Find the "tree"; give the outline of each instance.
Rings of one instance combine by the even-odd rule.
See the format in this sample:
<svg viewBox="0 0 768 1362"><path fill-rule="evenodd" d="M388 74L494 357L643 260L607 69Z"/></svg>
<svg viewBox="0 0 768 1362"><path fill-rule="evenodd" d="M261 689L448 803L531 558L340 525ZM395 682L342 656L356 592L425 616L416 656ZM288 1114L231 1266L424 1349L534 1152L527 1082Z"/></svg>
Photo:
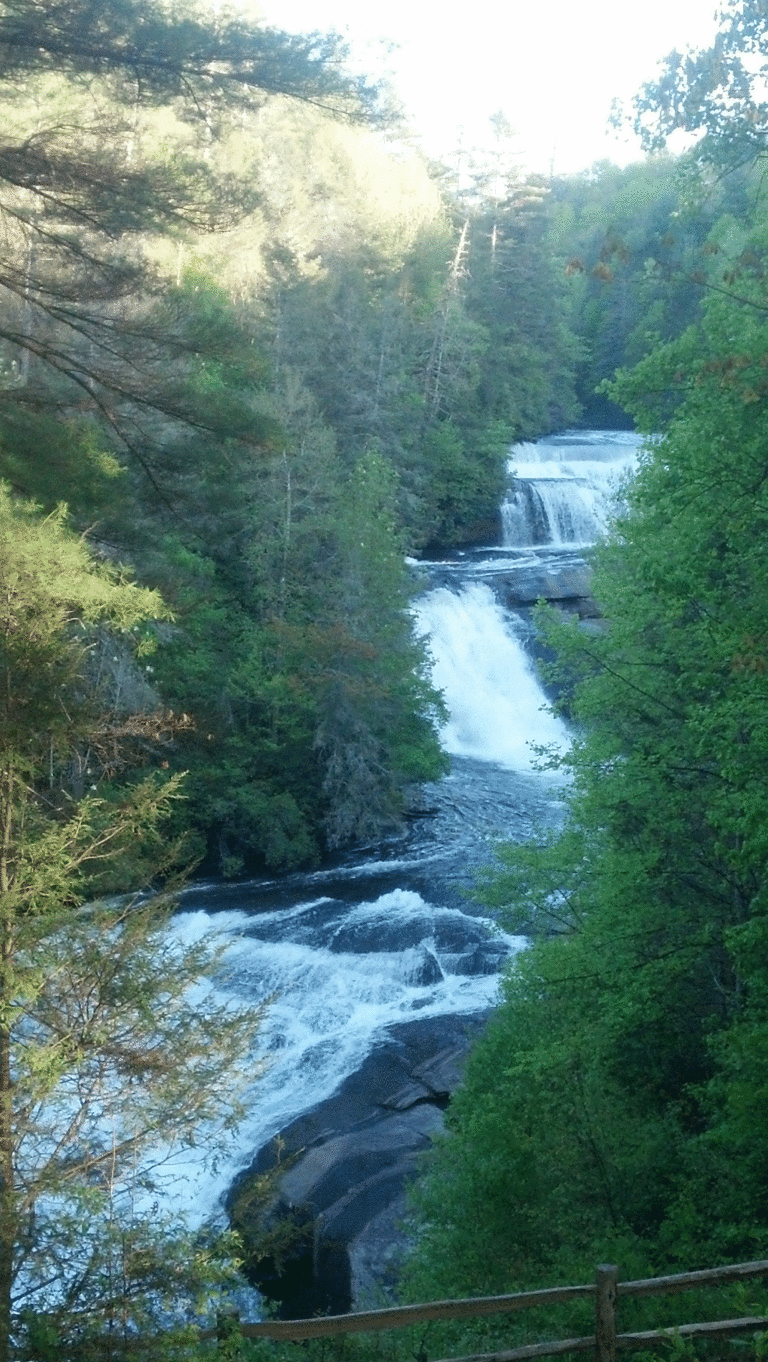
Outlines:
<svg viewBox="0 0 768 1362"><path fill-rule="evenodd" d="M128 767L174 735L169 715L132 712L114 682L118 668L105 663L98 643L109 640L109 659L126 666L132 645L164 610L159 598L91 558L83 542L68 532L62 511L43 519L2 490L0 494L0 732L0 1358L7 1362L26 1329L54 1328L62 1350L96 1330L118 1340L164 1302L175 1304L194 1287L195 1267L212 1281L216 1265L202 1244L183 1253L170 1251L177 1230L152 1208L168 1149L219 1138L240 1112L239 1067L258 1019L191 994L213 957L206 947L186 949L168 933L171 892L104 896L118 874L140 884L159 871L168 877L179 850L164 844L162 826L170 803L179 797L179 780L125 779ZM83 776L91 788L77 794Z"/></svg>
<svg viewBox="0 0 768 1362"><path fill-rule="evenodd" d="M163 475L184 520L174 525L166 506L144 504L133 516L134 556L146 578L158 582L175 615L175 624L153 661L155 681L173 709L193 713L196 720L169 757L172 768L189 770L183 820L196 830L209 872L286 868L318 859L329 846L379 836L401 826L411 784L443 769L435 723L437 699L426 679L424 647L415 639L408 605L412 587L397 526L397 478L388 463L373 451L348 470L328 426L297 373L285 365L262 400L284 434L281 452L255 454L245 442L231 441L223 464L215 447L203 441L168 451Z"/></svg>
<svg viewBox="0 0 768 1362"><path fill-rule="evenodd" d="M562 261L571 308L570 321L581 342L576 386L587 420L600 425L625 425L628 415L610 401L602 382L612 378L617 368L631 366L660 341L679 334L696 316L702 290L695 276L707 259L701 253L714 219L723 209L722 187L705 204L698 195L694 205L682 187L680 165L673 158L661 155L622 169L606 164L594 165L589 174L556 181L554 186L550 244Z"/></svg>
<svg viewBox="0 0 768 1362"><path fill-rule="evenodd" d="M362 457L341 488L335 527L335 598L321 623L317 726L314 741L322 762L324 795L329 804L324 827L328 844L335 848L353 840L374 840L401 827L405 787L412 782L436 779L446 768L435 730L444 712L441 699L429 681L425 641L414 637L413 619L408 609L410 590L395 522L395 475L386 461L372 451Z"/></svg>
<svg viewBox="0 0 768 1362"><path fill-rule="evenodd" d="M343 74L343 46L332 37L299 38L223 16L213 24L196 13L150 8L130 0L100 7L97 17L91 4L44 4L18 0L5 5L0 20L4 81L1 93L4 129L0 144L0 200L6 225L0 257L0 357L4 374L0 415L14 460L5 471L28 494L21 467L42 423L45 451L51 443L45 420L103 429L102 438L133 454L152 478L153 453L169 422L221 433L186 379L186 371L212 352L210 340L189 330L181 294L168 302L169 261L162 240L180 249L185 239L233 225L259 202L251 161L232 170L215 153L231 122L252 120L268 97L280 94L312 102L335 116L357 117L370 101L362 85ZM252 418L247 434L258 442L265 434Z"/></svg>
<svg viewBox="0 0 768 1362"><path fill-rule="evenodd" d="M350 100L372 92L364 79L354 80L338 71L346 50L336 35L292 35L223 14L215 23L193 4L175 10L159 6L150 13L138 0L114 0L95 13L88 0L40 5L31 0L7 0L0 24L0 41L6 51L6 76L20 78L43 71L64 72L72 78L104 73L138 81L143 97L164 105L179 98L185 119L204 123L212 108L219 115L228 109L259 108L266 94L284 94L314 103L334 113L350 113ZM136 89L124 93L122 101L133 102Z"/></svg>
<svg viewBox="0 0 768 1362"><path fill-rule="evenodd" d="M467 304L470 315L486 327L489 338L478 364L477 399L481 411L506 425L514 439L526 438L560 428L574 420L578 412L573 389L576 346L566 323L565 292L549 232L549 189L540 179L507 178L502 196L477 205L472 252L470 256Z"/></svg>
<svg viewBox="0 0 768 1362"><path fill-rule="evenodd" d="M768 134L768 102L765 98L765 76L768 47L768 20L761 0L727 0L718 14L721 26L710 48L669 53L657 79L646 83L634 101L634 127L647 150L660 149L674 133L681 132L696 139L696 155L721 167L732 166L764 156Z"/></svg>

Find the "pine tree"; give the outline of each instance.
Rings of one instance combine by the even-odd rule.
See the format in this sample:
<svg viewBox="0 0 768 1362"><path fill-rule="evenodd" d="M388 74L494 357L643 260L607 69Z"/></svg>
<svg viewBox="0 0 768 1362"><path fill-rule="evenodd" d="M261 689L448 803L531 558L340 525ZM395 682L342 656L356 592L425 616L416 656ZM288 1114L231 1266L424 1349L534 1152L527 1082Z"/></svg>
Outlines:
<svg viewBox="0 0 768 1362"><path fill-rule="evenodd" d="M235 172L216 152L233 121L246 128L268 98L278 95L313 102L334 116L361 117L365 90L342 71L343 47L333 37L294 37L254 24L121 0L95 8L90 3L52 4L18 0L0 11L3 133L0 137L0 201L5 227L0 253L0 409L6 445L16 457L5 470L23 494L31 494L22 470L43 424L43 449L53 443L45 420L102 429L102 438L132 452L152 478L152 454L169 422L220 433L204 406L191 400L187 373L212 347L200 334L191 340L183 295L168 299L169 273L175 272L185 241L234 225L260 201L252 151Z"/></svg>

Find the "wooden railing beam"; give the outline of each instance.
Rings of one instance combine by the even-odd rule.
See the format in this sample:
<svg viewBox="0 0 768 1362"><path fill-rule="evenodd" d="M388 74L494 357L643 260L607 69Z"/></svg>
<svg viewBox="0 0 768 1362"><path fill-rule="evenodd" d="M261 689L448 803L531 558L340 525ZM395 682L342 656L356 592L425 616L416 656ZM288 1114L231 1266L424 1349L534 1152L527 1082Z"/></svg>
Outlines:
<svg viewBox="0 0 768 1362"><path fill-rule="evenodd" d="M706 1285L716 1285L768 1274L768 1259L724 1266L668 1276L624 1282L618 1284L622 1295L640 1296L667 1293L674 1293Z"/></svg>
<svg viewBox="0 0 768 1362"><path fill-rule="evenodd" d="M616 1349L647 1346L653 1339L746 1331L768 1326L768 1317L685 1325L638 1334L616 1335L615 1310L618 1295L635 1297L678 1292L704 1286L713 1286L768 1275L768 1259L656 1278L618 1282L614 1265L600 1265L596 1284L542 1289L509 1295L432 1302L336 1316L289 1321L267 1321L239 1325L242 1337L262 1337L290 1341L400 1328L432 1321L447 1321L500 1314L592 1296L596 1303L596 1332L594 1336L529 1345L508 1351L454 1360L458 1362L513 1362L517 1359L552 1356L565 1352L594 1349L598 1362L615 1362ZM216 1340L217 1329L200 1330L199 1341Z"/></svg>
<svg viewBox="0 0 768 1362"><path fill-rule="evenodd" d="M618 1349L633 1349L646 1348L656 1342L666 1343L678 1336L687 1337L729 1335L759 1329L768 1325L768 1318L752 1317L740 1319L676 1326L643 1332L617 1335L616 1344ZM591 1350L595 1349L595 1335L521 1346L515 1349L488 1354L471 1355L452 1359L441 1359L441 1362L521 1362L525 1359L549 1357L571 1352Z"/></svg>
<svg viewBox="0 0 768 1362"><path fill-rule="evenodd" d="M578 1351L595 1350L595 1335L590 1336L525 1345L511 1350L488 1354L482 1354L453 1359L441 1359L440 1362L521 1362L525 1359L540 1358Z"/></svg>
<svg viewBox="0 0 768 1362"><path fill-rule="evenodd" d="M595 1289L593 1284L579 1286L549 1288L510 1295L431 1302L420 1305L409 1305L358 1313L292 1321L269 1321L242 1325L241 1331L244 1337L267 1337L286 1341L356 1332L368 1332L405 1327L422 1322L482 1317L593 1296ZM201 1332L201 1340L215 1337L215 1331Z"/></svg>
<svg viewBox="0 0 768 1362"><path fill-rule="evenodd" d="M725 1336L762 1329L768 1326L768 1317L747 1317L738 1319L678 1325L647 1331L617 1336L617 1346L621 1349L646 1348L655 1342L668 1342L678 1337L708 1337Z"/></svg>

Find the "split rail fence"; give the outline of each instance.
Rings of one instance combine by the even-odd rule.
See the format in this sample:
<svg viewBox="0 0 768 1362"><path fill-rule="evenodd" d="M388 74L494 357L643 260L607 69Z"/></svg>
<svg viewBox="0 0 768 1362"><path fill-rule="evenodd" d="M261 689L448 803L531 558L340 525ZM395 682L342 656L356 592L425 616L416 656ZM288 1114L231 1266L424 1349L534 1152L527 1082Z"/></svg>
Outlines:
<svg viewBox="0 0 768 1362"><path fill-rule="evenodd" d="M201 1340L222 1339L229 1329L234 1328L244 1337L265 1337L286 1342L407 1327L433 1321L447 1321L489 1316L590 1297L595 1301L595 1332L587 1336L526 1345L510 1350L456 1359L452 1362L507 1362L591 1350L597 1362L614 1362L617 1349L647 1348L670 1339L729 1336L768 1328L768 1317L753 1317L676 1325L638 1333L616 1333L617 1304L621 1299L681 1292L768 1276L768 1259L669 1276L620 1282L615 1265L598 1265L595 1283L530 1291L511 1295L426 1303L337 1316L291 1321L272 1321L240 1324L236 1317L220 1321L219 1329L200 1332Z"/></svg>

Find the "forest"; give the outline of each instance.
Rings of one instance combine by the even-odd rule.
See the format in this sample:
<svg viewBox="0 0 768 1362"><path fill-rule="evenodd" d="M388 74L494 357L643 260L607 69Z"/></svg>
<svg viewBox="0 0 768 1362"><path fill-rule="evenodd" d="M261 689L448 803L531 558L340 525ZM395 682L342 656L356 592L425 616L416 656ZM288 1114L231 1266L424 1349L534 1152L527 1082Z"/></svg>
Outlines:
<svg viewBox="0 0 768 1362"><path fill-rule="evenodd" d="M472 165L429 165L379 87L349 75L335 35L293 36L225 14L130 0L6 0L0 8L3 128L0 138L0 1293L0 1360L126 1356L183 1301L187 1321L233 1279L238 1250L231 1237L192 1235L153 1208L153 1184L134 1172L161 1132L190 1145L214 1127L224 1135L242 1116L242 1079L261 1012L227 1009L190 988L213 964L206 947L178 948L166 932L179 882L193 874L228 878L316 865L347 847L378 844L403 826L420 785L446 770L437 732L444 708L411 616L408 559L493 540L509 444L570 426L634 427L648 436L638 473L593 566L604 628L590 631L541 608L561 709L573 726L567 815L562 831L523 848L501 845L476 892L505 925L535 938L505 977L502 996L413 1195L417 1244L400 1286L405 1299L484 1294L589 1278L596 1261L617 1261L631 1277L764 1256L768 1231L766 891L768 394L765 181L768 20L754 0L729 0L713 50L672 57L630 113L645 141L645 161L551 180L519 173L514 135L498 115ZM489 1352L498 1341L490 1324L434 1334L432 1348ZM168 1356L202 1356L184 1327L168 1333ZM691 133L692 150L673 158L665 145L674 130ZM232 1357L261 1353L233 1340ZM758 1286L748 1308L766 1314Z"/></svg>

